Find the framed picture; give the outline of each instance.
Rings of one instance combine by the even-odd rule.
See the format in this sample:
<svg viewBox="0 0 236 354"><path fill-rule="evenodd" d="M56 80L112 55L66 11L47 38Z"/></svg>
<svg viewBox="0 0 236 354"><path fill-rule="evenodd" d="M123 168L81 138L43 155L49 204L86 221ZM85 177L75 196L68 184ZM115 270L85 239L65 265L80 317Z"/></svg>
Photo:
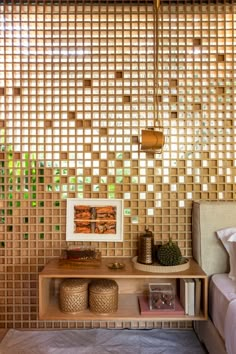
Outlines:
<svg viewBox="0 0 236 354"><path fill-rule="evenodd" d="M66 241L96 241L119 242L123 241L123 199L87 199L67 198L67 214L66 237Z"/></svg>

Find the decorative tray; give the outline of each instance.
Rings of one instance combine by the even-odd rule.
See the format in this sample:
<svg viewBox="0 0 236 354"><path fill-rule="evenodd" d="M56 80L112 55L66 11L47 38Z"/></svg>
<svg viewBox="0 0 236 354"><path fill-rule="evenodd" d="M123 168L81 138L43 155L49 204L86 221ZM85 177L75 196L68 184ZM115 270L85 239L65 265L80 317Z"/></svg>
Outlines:
<svg viewBox="0 0 236 354"><path fill-rule="evenodd" d="M138 257L131 258L135 268L138 270L149 272L162 273L171 273L183 271L187 270L190 266L190 263L188 259L187 258L183 258L183 263L179 265L173 266L161 266L161 265L157 263L151 264L153 265L148 265L140 263L137 261Z"/></svg>
<svg viewBox="0 0 236 354"><path fill-rule="evenodd" d="M67 250L63 251L62 255L59 259L59 263L60 265L79 266L96 266L100 264L101 262L101 252L92 250L82 249L76 249L72 250Z"/></svg>

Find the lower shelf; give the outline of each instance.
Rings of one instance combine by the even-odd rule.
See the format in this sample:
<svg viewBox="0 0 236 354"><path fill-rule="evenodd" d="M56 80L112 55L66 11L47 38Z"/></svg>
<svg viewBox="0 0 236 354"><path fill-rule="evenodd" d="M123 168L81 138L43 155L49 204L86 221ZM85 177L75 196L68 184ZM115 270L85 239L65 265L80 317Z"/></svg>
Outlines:
<svg viewBox="0 0 236 354"><path fill-rule="evenodd" d="M139 294L120 294L119 297L118 308L117 312L106 315L100 315L96 313L92 313L89 309L83 311L76 314L64 313L60 310L58 301L58 297L52 297L47 307L48 308L44 308L44 312L40 313L39 320L61 320L80 321L84 320L93 321L134 321L174 321L179 320L177 321L196 320L206 320L202 314L199 316L177 315L170 314L166 315L160 314L141 315L139 306L138 297Z"/></svg>

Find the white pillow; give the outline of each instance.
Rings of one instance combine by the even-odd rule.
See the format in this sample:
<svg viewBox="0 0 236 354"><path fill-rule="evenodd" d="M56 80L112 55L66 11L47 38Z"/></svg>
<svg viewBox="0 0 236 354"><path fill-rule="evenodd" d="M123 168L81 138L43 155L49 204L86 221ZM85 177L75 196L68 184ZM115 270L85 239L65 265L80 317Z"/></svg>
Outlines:
<svg viewBox="0 0 236 354"><path fill-rule="evenodd" d="M216 233L218 237L221 241L223 244L229 255L229 257L230 271L228 275L232 280L236 280L236 227L232 227L230 228L226 228L218 230Z"/></svg>

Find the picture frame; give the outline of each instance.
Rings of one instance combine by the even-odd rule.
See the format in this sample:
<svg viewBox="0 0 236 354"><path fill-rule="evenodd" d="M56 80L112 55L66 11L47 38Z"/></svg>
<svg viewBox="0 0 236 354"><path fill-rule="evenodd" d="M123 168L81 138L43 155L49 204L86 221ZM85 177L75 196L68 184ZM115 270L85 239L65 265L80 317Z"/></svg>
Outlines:
<svg viewBox="0 0 236 354"><path fill-rule="evenodd" d="M123 199L90 199L68 198L67 201L66 226L66 241L93 241L100 242L104 241L109 242L123 242Z"/></svg>

